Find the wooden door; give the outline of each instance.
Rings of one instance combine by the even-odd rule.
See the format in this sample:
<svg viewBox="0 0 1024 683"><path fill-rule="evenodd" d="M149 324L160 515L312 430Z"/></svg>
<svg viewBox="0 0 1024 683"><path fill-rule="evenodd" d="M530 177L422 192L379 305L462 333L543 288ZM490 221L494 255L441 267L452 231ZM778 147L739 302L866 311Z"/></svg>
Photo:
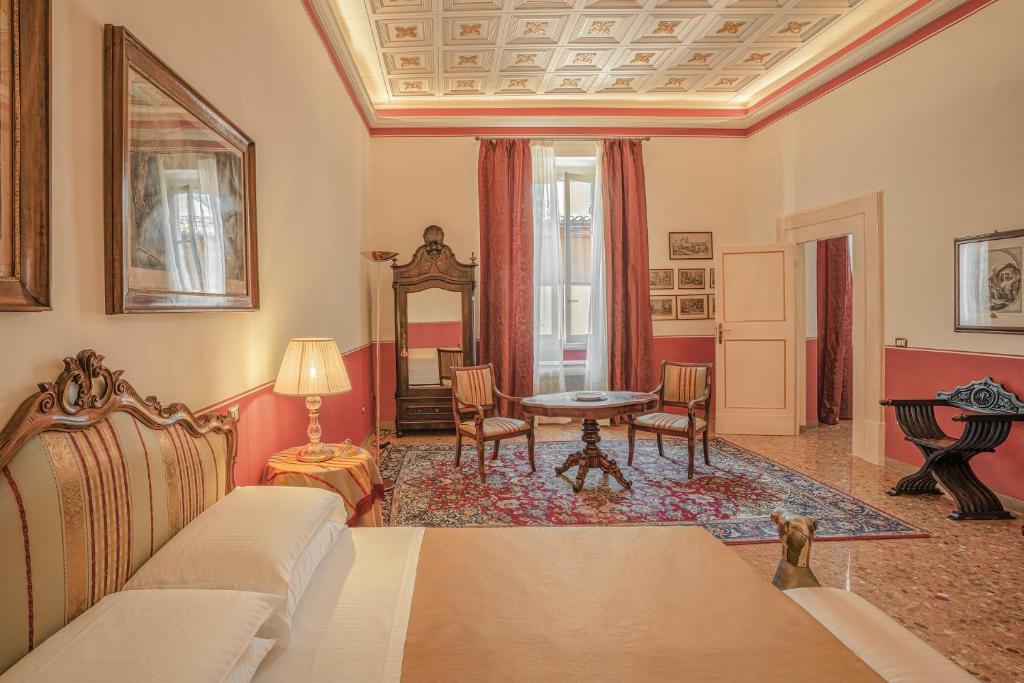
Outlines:
<svg viewBox="0 0 1024 683"><path fill-rule="evenodd" d="M715 261L716 273L716 431L723 434L793 435L797 433L796 346L795 246L790 244L718 248Z"/></svg>

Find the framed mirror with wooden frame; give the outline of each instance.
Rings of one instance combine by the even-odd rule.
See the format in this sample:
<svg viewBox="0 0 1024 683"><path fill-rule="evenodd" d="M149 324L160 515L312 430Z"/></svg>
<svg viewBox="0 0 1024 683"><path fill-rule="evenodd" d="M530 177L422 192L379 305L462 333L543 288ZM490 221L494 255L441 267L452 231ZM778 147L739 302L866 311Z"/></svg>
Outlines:
<svg viewBox="0 0 1024 683"><path fill-rule="evenodd" d="M209 310L254 310L259 308L256 215L255 143L251 139L122 26L105 26L105 125L106 303L107 314Z"/></svg>
<svg viewBox="0 0 1024 683"><path fill-rule="evenodd" d="M0 0L0 311L42 311L51 309L50 288L50 169L49 104L50 66L50 2L46 0Z"/></svg>

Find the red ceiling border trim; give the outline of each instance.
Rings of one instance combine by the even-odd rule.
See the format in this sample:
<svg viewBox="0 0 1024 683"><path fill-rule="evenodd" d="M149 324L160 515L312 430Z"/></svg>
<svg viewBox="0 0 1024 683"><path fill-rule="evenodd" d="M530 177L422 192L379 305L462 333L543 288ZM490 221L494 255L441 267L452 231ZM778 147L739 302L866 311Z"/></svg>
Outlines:
<svg viewBox="0 0 1024 683"><path fill-rule="evenodd" d="M963 20L998 0L970 0L931 21L877 54L853 66L747 128L679 127L632 126L626 127L483 127L373 127L309 0L300 0L344 87L371 137L454 137L480 135L645 135L657 137L748 137ZM382 118L395 118L405 116L498 116L513 117L604 116L744 118L879 35L927 6L932 0L919 0L913 4L763 98L746 109L700 109L569 107L442 109L375 109L374 114Z"/></svg>

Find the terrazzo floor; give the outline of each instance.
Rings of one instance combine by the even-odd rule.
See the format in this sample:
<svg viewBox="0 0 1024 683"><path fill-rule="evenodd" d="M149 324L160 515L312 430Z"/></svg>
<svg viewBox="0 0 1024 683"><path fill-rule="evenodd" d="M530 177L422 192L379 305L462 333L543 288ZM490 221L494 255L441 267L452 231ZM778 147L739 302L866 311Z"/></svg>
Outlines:
<svg viewBox="0 0 1024 683"><path fill-rule="evenodd" d="M1024 681L1024 545L1020 519L1004 521L953 522L944 516L955 507L946 496L892 497L884 494L902 475L895 470L852 458L849 422L832 427L814 427L795 437L755 436L728 436L728 440L822 481L933 533L932 539L816 542L810 562L822 585L845 588L860 594L982 681ZM732 550L770 579L779 560L780 548L773 544L730 546ZM540 425L537 440L565 440L579 437L579 425ZM453 436L422 434L390 438L393 443L422 443L453 442ZM626 439L624 427L603 427L604 440Z"/></svg>

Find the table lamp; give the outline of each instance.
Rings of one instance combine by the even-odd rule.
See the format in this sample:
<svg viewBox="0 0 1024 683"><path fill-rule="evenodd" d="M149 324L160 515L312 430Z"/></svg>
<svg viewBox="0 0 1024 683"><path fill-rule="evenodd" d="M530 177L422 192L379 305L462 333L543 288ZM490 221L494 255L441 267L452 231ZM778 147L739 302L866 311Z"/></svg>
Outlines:
<svg viewBox="0 0 1024 683"><path fill-rule="evenodd" d="M331 459L335 454L334 449L320 441L322 432L318 418L321 402L321 396L345 393L352 389L342 356L334 340L330 338L298 338L289 340L273 390L277 395L304 396L310 419L307 434L310 442L300 450L297 458L304 462L320 462Z"/></svg>

